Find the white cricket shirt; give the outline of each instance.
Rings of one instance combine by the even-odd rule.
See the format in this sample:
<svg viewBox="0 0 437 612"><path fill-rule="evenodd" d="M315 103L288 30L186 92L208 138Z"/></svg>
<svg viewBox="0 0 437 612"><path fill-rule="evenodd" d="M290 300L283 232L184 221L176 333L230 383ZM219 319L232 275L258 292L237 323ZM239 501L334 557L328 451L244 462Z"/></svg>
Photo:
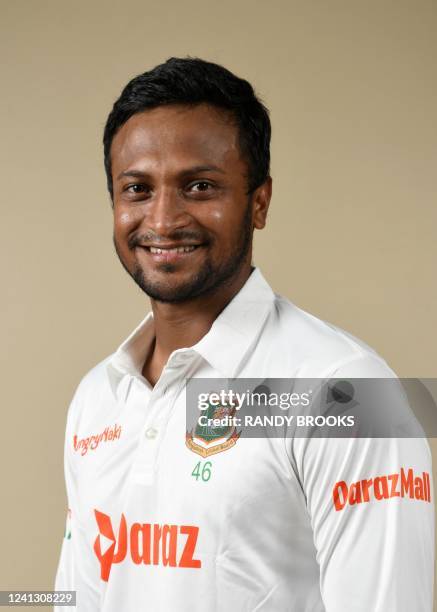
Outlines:
<svg viewBox="0 0 437 612"><path fill-rule="evenodd" d="M65 443L65 472L69 514L56 579L56 589L77 590L77 611L86 612L432 612L434 557L434 518L431 457L427 441L421 438L367 439L291 438L236 439L212 455L202 456L186 436L185 378L394 377L393 371L371 348L341 329L316 318L274 293L256 267L243 287L217 318L208 333L194 346L173 352L153 389L140 372L153 339L153 318L150 312L117 351L87 373L78 386L68 412Z"/></svg>

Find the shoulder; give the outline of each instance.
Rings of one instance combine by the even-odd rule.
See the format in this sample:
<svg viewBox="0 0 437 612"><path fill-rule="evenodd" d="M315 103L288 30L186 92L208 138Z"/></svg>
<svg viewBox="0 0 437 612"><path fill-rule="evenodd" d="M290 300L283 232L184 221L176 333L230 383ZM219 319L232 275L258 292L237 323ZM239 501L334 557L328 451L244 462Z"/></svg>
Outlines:
<svg viewBox="0 0 437 612"><path fill-rule="evenodd" d="M374 349L361 339L340 327L319 318L299 307L283 296L275 294L274 311L274 326L277 330L275 336L283 346L285 352L292 354L301 367L316 372L318 376L332 375L337 371L342 371L347 367L351 372L350 376L386 376L396 376L382 356ZM302 375L314 375L303 371Z"/></svg>
<svg viewBox="0 0 437 612"><path fill-rule="evenodd" d="M68 412L68 419L77 423L80 419L85 407L91 404L97 407L98 404L107 402L112 399L111 394L112 393L109 374L108 370L111 366L113 353L99 362L84 374L77 385Z"/></svg>
<svg viewBox="0 0 437 612"><path fill-rule="evenodd" d="M85 397L90 393L94 395L96 391L100 391L109 385L108 368L110 365L113 357L113 353L99 362L84 374L80 380L77 387L76 392L80 397Z"/></svg>

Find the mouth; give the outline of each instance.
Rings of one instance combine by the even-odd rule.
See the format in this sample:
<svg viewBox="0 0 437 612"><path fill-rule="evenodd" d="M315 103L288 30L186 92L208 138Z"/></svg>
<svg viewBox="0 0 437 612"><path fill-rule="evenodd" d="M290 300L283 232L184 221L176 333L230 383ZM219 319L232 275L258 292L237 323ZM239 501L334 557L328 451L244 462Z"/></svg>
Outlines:
<svg viewBox="0 0 437 612"><path fill-rule="evenodd" d="M153 254L170 253L183 253L190 252L196 249L199 245L186 245L188 246L172 247L159 247L161 248L151 246L149 247L144 247L147 249Z"/></svg>
<svg viewBox="0 0 437 612"><path fill-rule="evenodd" d="M140 246L141 250L147 253L152 260L158 263L174 263L188 259L204 245L199 244L194 245L185 245L172 247L168 246L166 247L144 246Z"/></svg>

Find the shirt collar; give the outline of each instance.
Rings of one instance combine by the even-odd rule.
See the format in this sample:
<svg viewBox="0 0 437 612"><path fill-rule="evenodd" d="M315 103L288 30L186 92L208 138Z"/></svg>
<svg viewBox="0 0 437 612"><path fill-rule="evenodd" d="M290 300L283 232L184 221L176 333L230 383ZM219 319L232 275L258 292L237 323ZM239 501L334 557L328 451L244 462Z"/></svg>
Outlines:
<svg viewBox="0 0 437 612"><path fill-rule="evenodd" d="M205 360L225 378L235 378L241 364L256 341L261 331L263 325L272 307L275 298L275 294L263 276L259 268L255 267L244 285L218 316L208 332L192 349L197 351Z"/></svg>
<svg viewBox="0 0 437 612"><path fill-rule="evenodd" d="M107 364L107 371L112 391L116 396L121 379L127 374L134 376L141 376L145 358L149 351L154 339L153 312L148 312L145 317L110 357Z"/></svg>
<svg viewBox="0 0 437 612"><path fill-rule="evenodd" d="M245 284L217 317L206 335L188 350L198 352L223 378L233 378L237 375L240 365L256 341L274 302L275 294L258 268L254 267ZM112 391L116 396L119 383L126 374L140 377L146 355L150 349L154 339L153 313L149 312L109 359L107 369Z"/></svg>

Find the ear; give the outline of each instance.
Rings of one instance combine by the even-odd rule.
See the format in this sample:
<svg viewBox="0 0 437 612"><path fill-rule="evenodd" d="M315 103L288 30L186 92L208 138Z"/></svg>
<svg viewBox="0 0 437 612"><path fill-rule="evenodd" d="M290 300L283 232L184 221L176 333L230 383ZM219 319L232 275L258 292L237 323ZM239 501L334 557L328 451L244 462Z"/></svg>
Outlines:
<svg viewBox="0 0 437 612"><path fill-rule="evenodd" d="M264 228L272 193L272 178L269 176L263 184L254 191L253 196L253 203L252 216L254 228L259 229Z"/></svg>

